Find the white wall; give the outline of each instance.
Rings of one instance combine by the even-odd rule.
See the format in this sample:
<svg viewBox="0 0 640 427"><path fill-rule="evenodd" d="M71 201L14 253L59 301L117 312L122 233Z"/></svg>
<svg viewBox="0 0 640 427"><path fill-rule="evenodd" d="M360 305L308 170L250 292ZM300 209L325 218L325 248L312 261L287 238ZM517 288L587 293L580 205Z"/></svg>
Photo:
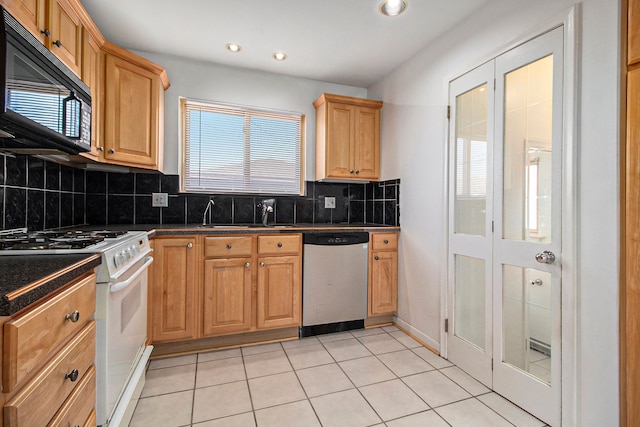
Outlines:
<svg viewBox="0 0 640 427"><path fill-rule="evenodd" d="M444 170L447 128L445 113L447 102L447 84L453 78L497 54L532 28L563 12L573 4L572 0L491 0L479 13L424 49L390 75L368 89L369 97L384 100L382 124L382 179L400 177L402 189L400 212L402 225L399 262L399 318L424 340L437 347L440 341L440 323L441 285L446 274L444 215L445 189ZM583 0L578 23L582 30L578 66L581 77L578 89L578 192L577 211L578 263L574 267L578 280L576 299L576 330L578 345L576 352L575 417L568 416L578 426L618 425L618 244L619 240L618 209L619 46L619 0Z"/></svg>
<svg viewBox="0 0 640 427"><path fill-rule="evenodd" d="M332 93L366 98L367 92L364 88L334 84L313 80L254 71L170 56L141 52L135 52L166 68L171 85L165 95L165 174L178 174L179 133L179 96L220 102L298 112L306 114L306 180L315 180L315 110L312 104L315 99L323 93Z"/></svg>

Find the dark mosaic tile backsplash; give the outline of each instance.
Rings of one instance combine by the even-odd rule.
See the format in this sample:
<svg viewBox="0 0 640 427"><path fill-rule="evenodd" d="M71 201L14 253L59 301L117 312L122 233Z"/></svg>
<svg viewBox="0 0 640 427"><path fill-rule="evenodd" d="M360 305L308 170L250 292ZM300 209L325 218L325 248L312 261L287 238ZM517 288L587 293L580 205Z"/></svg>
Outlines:
<svg viewBox="0 0 640 427"><path fill-rule="evenodd" d="M215 202L208 222L220 224L244 224L261 222L260 201L267 198L276 198L274 213L269 215L269 223L284 224L306 223L323 224L358 224L362 223L399 225L399 205L400 179L376 183L336 183L306 182L305 196L276 196L240 194L207 194L179 193L179 179L177 175L165 175L150 173L122 173L86 171L27 156L5 156L0 154L0 199L1 229L28 227L31 231L86 224L100 226L112 224L182 224L201 223L206 205L211 197ZM154 192L169 193L169 203L167 208L153 208L151 199ZM325 197L336 197L336 209L324 208Z"/></svg>

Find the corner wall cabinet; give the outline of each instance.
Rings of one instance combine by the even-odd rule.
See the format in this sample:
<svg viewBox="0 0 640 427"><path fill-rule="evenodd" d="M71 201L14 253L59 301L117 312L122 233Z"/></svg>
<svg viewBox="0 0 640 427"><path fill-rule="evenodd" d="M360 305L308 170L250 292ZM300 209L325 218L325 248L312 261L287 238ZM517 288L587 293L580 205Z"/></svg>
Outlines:
<svg viewBox="0 0 640 427"><path fill-rule="evenodd" d="M383 103L379 101L328 94L323 94L313 103L316 110L316 180L332 179L343 180L378 181L380 176L380 116Z"/></svg>
<svg viewBox="0 0 640 427"><path fill-rule="evenodd" d="M109 163L161 171L163 167L164 139L164 92L170 85L164 69L149 61L107 41L102 48L104 59L104 109L103 156Z"/></svg>

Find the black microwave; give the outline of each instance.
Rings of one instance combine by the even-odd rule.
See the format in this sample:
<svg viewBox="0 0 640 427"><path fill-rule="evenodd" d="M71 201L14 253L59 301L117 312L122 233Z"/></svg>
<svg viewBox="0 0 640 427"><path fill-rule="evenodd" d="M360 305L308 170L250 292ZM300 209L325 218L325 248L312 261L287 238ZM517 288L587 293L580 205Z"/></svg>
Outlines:
<svg viewBox="0 0 640 427"><path fill-rule="evenodd" d="M2 96L0 100L0 151L5 151L29 154L76 154L91 150L91 102L90 89L79 78L3 8L0 8L2 19L0 34L0 84Z"/></svg>

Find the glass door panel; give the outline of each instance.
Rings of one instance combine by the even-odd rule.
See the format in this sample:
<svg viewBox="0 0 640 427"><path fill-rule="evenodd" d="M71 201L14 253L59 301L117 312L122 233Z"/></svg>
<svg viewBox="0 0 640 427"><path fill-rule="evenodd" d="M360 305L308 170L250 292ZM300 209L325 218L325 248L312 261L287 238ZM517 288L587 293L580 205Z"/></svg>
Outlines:
<svg viewBox="0 0 640 427"><path fill-rule="evenodd" d="M551 350L551 274L544 271L508 265L503 265L503 350L502 361L546 383L551 385L551 368L550 364Z"/></svg>
<svg viewBox="0 0 640 427"><path fill-rule="evenodd" d="M487 148L487 100L488 86L486 83L456 97L455 138L455 221L454 232L458 233L485 236L486 230Z"/></svg>
<svg viewBox="0 0 640 427"><path fill-rule="evenodd" d="M455 282L454 335L476 346L485 351L485 340L486 316L485 305L486 287L485 260L465 256L455 255Z"/></svg>
<svg viewBox="0 0 640 427"><path fill-rule="evenodd" d="M504 238L509 240L551 243L551 202L553 83L553 55L550 55L510 72L505 75L504 138L503 225Z"/></svg>

